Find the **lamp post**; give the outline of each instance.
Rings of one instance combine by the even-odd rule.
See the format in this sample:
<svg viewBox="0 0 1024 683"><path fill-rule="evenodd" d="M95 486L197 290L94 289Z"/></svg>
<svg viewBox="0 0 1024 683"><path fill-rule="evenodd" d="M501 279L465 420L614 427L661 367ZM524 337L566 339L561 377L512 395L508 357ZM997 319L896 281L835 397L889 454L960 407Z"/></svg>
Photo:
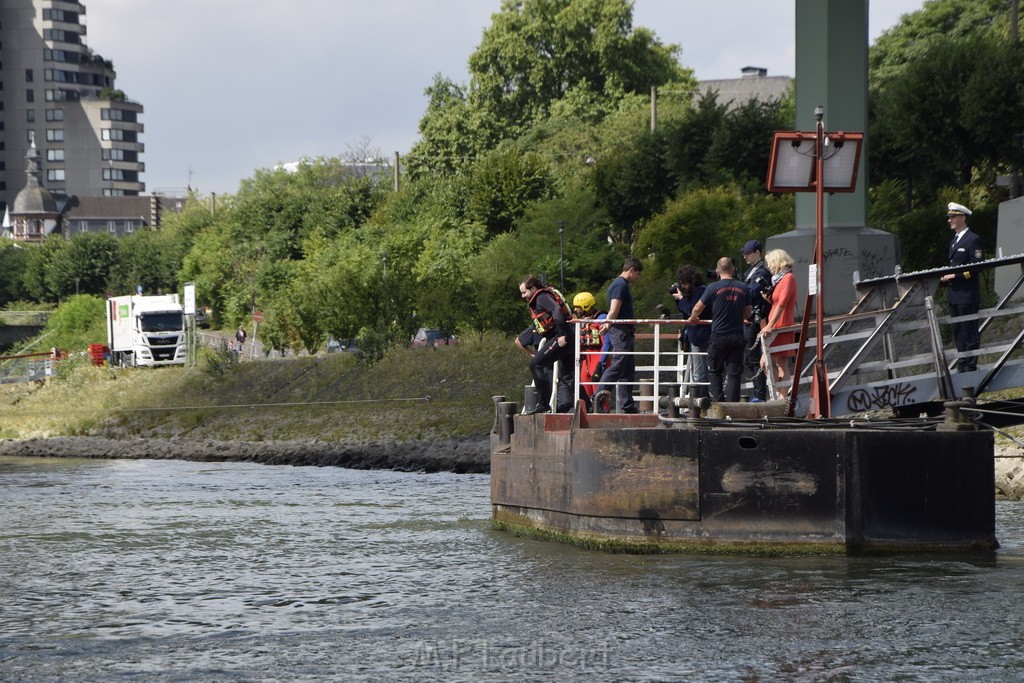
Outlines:
<svg viewBox="0 0 1024 683"><path fill-rule="evenodd" d="M565 225L565 221L559 221L558 225L559 237L559 251L560 289L564 294L564 266L563 257L564 253L563 238Z"/></svg>
<svg viewBox="0 0 1024 683"><path fill-rule="evenodd" d="M768 191L777 193L814 192L816 197L816 239L808 276L808 289L799 338L806 341L808 335L812 298L815 305L813 316L816 321L816 355L812 368L809 417L830 417L830 392L827 367L824 358L824 193L854 192L864 134L856 132L826 132L823 123L824 108L817 106L814 111L816 124L815 131L776 131L773 138L767 186ZM801 344L796 353L794 378L790 393L788 414L792 415L797 395L805 346Z"/></svg>

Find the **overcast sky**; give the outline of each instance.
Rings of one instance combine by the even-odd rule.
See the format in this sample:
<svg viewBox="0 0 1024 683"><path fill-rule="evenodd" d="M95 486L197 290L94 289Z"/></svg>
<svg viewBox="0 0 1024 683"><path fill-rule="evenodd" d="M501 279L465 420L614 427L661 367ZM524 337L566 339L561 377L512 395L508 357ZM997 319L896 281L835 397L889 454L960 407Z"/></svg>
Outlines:
<svg viewBox="0 0 1024 683"><path fill-rule="evenodd" d="M259 169L305 157L344 155L367 139L382 154L406 153L418 137L417 127L426 107L424 92L437 72L462 84L469 80L466 64L502 0L86 0L89 48L114 62L119 89L144 105L146 191L175 192L189 184L201 193L236 193L239 182ZM767 67L770 75L794 75L794 0L635 0L634 25L651 28L662 42L682 45L681 61L703 79L738 77L744 65ZM925 0L876 0L870 4L870 40L899 21L901 15L921 8Z"/></svg>

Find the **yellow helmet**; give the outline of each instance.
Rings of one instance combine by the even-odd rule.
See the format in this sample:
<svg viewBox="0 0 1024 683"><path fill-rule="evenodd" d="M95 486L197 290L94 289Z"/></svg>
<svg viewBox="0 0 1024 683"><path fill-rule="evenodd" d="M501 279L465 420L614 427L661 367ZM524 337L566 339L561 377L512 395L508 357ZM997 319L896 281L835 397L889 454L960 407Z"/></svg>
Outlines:
<svg viewBox="0 0 1024 683"><path fill-rule="evenodd" d="M577 307L585 311L591 310L596 304L596 298L589 292L582 292L573 297L573 307Z"/></svg>

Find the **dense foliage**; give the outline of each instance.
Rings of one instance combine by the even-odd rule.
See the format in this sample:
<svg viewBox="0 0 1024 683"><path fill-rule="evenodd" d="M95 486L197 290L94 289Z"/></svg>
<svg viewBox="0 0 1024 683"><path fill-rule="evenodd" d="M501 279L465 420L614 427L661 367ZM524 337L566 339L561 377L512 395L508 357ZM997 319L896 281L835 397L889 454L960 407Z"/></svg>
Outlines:
<svg viewBox="0 0 1024 683"><path fill-rule="evenodd" d="M76 312L87 308L74 296L176 291L188 280L196 284L199 302L212 308L214 325L231 329L259 309L266 314L259 333L268 348L317 351L329 338L358 339L367 358L378 358L391 344L406 343L419 326L463 334L516 333L528 322L516 286L526 273L541 274L569 294L588 289L602 302L606 286L631 253L648 264L635 290L641 315L663 300L672 273L685 262L704 270L752 237L763 239L791 229L794 220L792 196L770 196L763 190L772 131L793 127L792 101L723 103L713 94L697 94L692 73L678 62L679 46L662 44L650 30L633 26L629 0L505 0L469 61L470 81L462 85L439 74L428 87L420 140L403 162L401 189L393 191L388 167L373 175L339 157L308 160L293 170L258 170L213 212L199 195L180 214L167 213L159 231L143 230L123 239L87 234L53 238L29 248L6 244L0 251L0 301L74 302ZM900 236L907 270L941 264L944 241L936 239L946 201L960 201L977 209L971 223L994 248L994 208L1007 194L994 180L1024 162L1018 123L1024 120L1024 72L1020 45L1007 34L1006 0L932 0L881 37L870 53L870 223ZM660 87L658 130L650 131L650 87Z"/></svg>

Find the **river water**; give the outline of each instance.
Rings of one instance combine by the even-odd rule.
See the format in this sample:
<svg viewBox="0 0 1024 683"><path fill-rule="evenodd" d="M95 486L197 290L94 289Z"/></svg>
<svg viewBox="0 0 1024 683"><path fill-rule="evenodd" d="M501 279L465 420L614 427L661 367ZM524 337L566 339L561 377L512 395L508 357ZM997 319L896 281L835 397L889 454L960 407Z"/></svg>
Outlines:
<svg viewBox="0 0 1024 683"><path fill-rule="evenodd" d="M175 461L0 458L0 680L7 681L294 681L298 680L593 681L805 680L1012 681L1024 680L1024 503L997 502L999 550L993 557L915 556L872 558L760 558L612 555L516 537L489 528L489 477Z"/></svg>

